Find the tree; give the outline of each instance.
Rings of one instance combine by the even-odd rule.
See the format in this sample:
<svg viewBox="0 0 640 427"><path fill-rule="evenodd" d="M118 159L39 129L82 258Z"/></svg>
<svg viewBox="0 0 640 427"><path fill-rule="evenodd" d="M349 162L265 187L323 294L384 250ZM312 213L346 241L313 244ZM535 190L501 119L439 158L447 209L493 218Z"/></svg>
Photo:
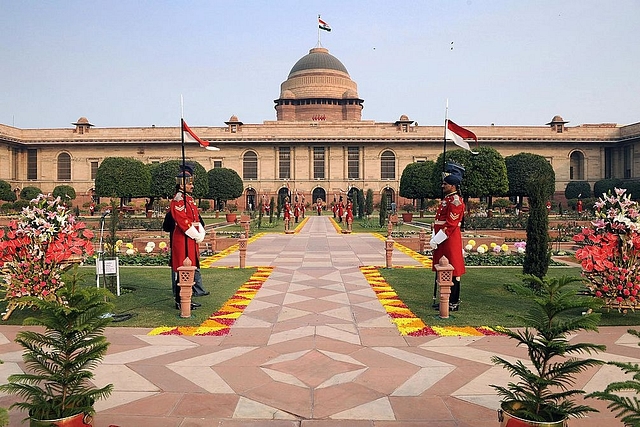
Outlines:
<svg viewBox="0 0 640 427"><path fill-rule="evenodd" d="M358 217L359 219L363 219L365 210L365 200L364 193L362 189L359 189L357 194L358 200Z"/></svg>
<svg viewBox="0 0 640 427"><path fill-rule="evenodd" d="M62 201L66 203L68 201L76 199L76 194L75 190L72 186L66 185L60 185L55 187L52 193L53 197L60 197Z"/></svg>
<svg viewBox="0 0 640 427"><path fill-rule="evenodd" d="M368 216L372 214L373 213L374 205L374 196L373 189L369 188L366 193L365 201L364 206L365 204L365 214Z"/></svg>
<svg viewBox="0 0 640 427"><path fill-rule="evenodd" d="M400 179L399 196L420 201L426 198L435 198L439 197L440 187L434 185L432 179L433 169L436 164L432 161L409 163L403 171Z"/></svg>
<svg viewBox="0 0 640 427"><path fill-rule="evenodd" d="M549 177L543 181L545 186L539 195L545 198L544 202L554 194L555 190L555 173L552 166L543 156L525 152L506 157L505 161L509 186L508 195L513 196L529 196L528 189L533 188L528 185L530 179L536 180L541 177Z"/></svg>
<svg viewBox="0 0 640 427"><path fill-rule="evenodd" d="M22 189L20 193L20 199L29 201L34 199L38 197L39 194L42 194L42 190L40 188L33 186L27 186Z"/></svg>
<svg viewBox="0 0 640 427"><path fill-rule="evenodd" d="M386 222L387 214L387 205L386 194L383 194L381 198L379 212L379 224L381 228L385 226Z"/></svg>
<svg viewBox="0 0 640 427"><path fill-rule="evenodd" d="M182 160L170 160L151 167L151 174L152 178L150 195L154 197L166 198L170 198L174 196L176 192L176 177L180 171L180 167L182 164ZM194 184L193 197L196 199L206 198L209 192L209 178L207 172L204 167L197 162L187 162L193 168L194 174Z"/></svg>
<svg viewBox="0 0 640 427"><path fill-rule="evenodd" d="M528 274L543 279L547 272L551 257L549 249L548 216L546 205L548 198L547 192L549 187L549 182L554 182L551 176L545 175L537 175L525 182L527 186L526 191L529 196L529 216L527 221L526 238L527 243L525 257L523 263L523 274Z"/></svg>
<svg viewBox="0 0 640 427"><path fill-rule="evenodd" d="M359 206L358 195L359 193L357 189L352 193L352 215L357 218Z"/></svg>
<svg viewBox="0 0 640 427"><path fill-rule="evenodd" d="M120 206L122 206L125 198L147 197L150 193L151 179L151 171L141 161L129 158L117 157L106 157L98 168L95 181L95 192L98 197L120 197Z"/></svg>
<svg viewBox="0 0 640 427"><path fill-rule="evenodd" d="M465 171L463 182L464 192L465 198L472 197L476 198L484 197L501 196L506 195L509 189L509 182L507 176L507 170L504 158L498 151L491 147L485 146L481 146L478 150L478 154L469 156Z"/></svg>
<svg viewBox="0 0 640 427"><path fill-rule="evenodd" d="M608 194L610 192L614 193L614 188L622 188L623 184L622 180L615 178L611 178L609 179L604 179L597 181L594 185L594 196L599 197L604 194Z"/></svg>
<svg viewBox="0 0 640 427"><path fill-rule="evenodd" d="M11 202L14 202L17 198L14 192L12 191L11 186L9 183L3 180L0 180L0 200Z"/></svg>
<svg viewBox="0 0 640 427"><path fill-rule="evenodd" d="M219 208L221 202L225 202L240 197L243 193L243 181L235 170L227 168L215 168L208 171L209 189L208 197L216 201Z"/></svg>
<svg viewBox="0 0 640 427"><path fill-rule="evenodd" d="M584 198L591 198L591 188L588 182L584 181L572 181L567 184L565 191L565 198L569 200L571 199Z"/></svg>

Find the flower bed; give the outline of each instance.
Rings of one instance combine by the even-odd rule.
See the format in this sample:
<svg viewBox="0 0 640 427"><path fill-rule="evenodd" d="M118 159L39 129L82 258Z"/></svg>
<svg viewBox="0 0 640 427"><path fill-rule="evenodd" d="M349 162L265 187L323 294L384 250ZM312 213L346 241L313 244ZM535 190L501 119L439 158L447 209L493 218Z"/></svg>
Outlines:
<svg viewBox="0 0 640 427"><path fill-rule="evenodd" d="M576 252L576 257L581 263L583 276L588 280L587 288L592 295L602 299L607 307L625 311L629 309L634 310L639 307L638 296L640 289L640 266L638 256L640 252L640 213L638 203L632 200L625 190L616 188L614 194L605 194L595 203L596 220L574 236L574 241L582 246Z"/></svg>

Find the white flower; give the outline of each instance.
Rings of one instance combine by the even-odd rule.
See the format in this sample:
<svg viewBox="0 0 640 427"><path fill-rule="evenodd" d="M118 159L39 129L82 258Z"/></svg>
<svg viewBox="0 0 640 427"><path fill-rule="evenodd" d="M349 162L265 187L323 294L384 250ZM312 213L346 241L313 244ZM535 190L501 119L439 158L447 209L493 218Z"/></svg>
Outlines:
<svg viewBox="0 0 640 427"><path fill-rule="evenodd" d="M523 247L518 247L517 250L518 253L521 254L525 253L526 249Z"/></svg>
<svg viewBox="0 0 640 427"><path fill-rule="evenodd" d="M150 246L147 245L145 248L145 251L148 253L154 252L153 251L154 248Z"/></svg>
<svg viewBox="0 0 640 427"><path fill-rule="evenodd" d="M127 249L125 253L127 254L125 255L133 255L135 254L135 250L131 248L130 248L128 249Z"/></svg>
<svg viewBox="0 0 640 427"><path fill-rule="evenodd" d="M147 247L151 247L153 250L156 246L155 242L151 241L146 244Z"/></svg>
<svg viewBox="0 0 640 427"><path fill-rule="evenodd" d="M477 252L480 254L484 254L485 253L485 249L482 245L477 248Z"/></svg>
<svg viewBox="0 0 640 427"><path fill-rule="evenodd" d="M473 246L469 244L468 243L465 247L466 252L467 251L471 251L473 248Z"/></svg>

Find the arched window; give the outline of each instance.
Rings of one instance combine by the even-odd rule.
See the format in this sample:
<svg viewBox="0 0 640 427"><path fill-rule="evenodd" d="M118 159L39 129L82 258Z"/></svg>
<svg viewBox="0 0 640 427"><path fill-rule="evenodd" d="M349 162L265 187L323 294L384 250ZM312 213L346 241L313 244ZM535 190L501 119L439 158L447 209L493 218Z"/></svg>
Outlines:
<svg viewBox="0 0 640 427"><path fill-rule="evenodd" d="M243 179L248 180L254 179L252 180L258 179L258 162L257 155L254 151L249 151L244 154L243 159Z"/></svg>
<svg viewBox="0 0 640 427"><path fill-rule="evenodd" d="M71 181L71 156L67 153L59 153L57 160L57 181Z"/></svg>
<svg viewBox="0 0 640 427"><path fill-rule="evenodd" d="M584 180L584 156L582 152L578 151L573 151L570 156L570 180Z"/></svg>
<svg viewBox="0 0 640 427"><path fill-rule="evenodd" d="M382 153L381 158L381 179L395 179L395 156L393 152L389 150L387 150Z"/></svg>

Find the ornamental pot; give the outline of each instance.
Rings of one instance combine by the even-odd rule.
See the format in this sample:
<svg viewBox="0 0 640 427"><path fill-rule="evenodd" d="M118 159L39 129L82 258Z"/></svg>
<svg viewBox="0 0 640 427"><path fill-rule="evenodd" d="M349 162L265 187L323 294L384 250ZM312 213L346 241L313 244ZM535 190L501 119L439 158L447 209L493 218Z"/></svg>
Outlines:
<svg viewBox="0 0 640 427"><path fill-rule="evenodd" d="M409 212L405 213L402 213L402 218L404 223L412 222L413 218L413 213Z"/></svg>
<svg viewBox="0 0 640 427"><path fill-rule="evenodd" d="M500 427L568 427L567 418L558 421L546 422L530 421L516 416L512 414L513 410L517 410L519 407L523 406L521 402L515 401L507 401L501 403L501 409L498 410L498 420L500 423Z"/></svg>
<svg viewBox="0 0 640 427"><path fill-rule="evenodd" d="M30 419L30 427L93 427L93 420L91 415L84 413L79 413L79 414L52 420L42 420Z"/></svg>
<svg viewBox="0 0 640 427"><path fill-rule="evenodd" d="M226 221L229 222L235 222L237 218L237 215L234 213L227 213L226 216Z"/></svg>

